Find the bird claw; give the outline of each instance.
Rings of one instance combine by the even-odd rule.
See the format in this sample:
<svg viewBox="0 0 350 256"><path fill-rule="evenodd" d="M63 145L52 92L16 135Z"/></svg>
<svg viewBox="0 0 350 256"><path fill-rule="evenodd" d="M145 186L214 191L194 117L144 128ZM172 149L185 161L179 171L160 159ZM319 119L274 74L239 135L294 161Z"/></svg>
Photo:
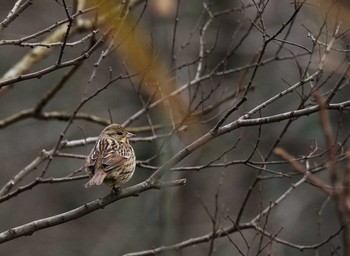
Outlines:
<svg viewBox="0 0 350 256"><path fill-rule="evenodd" d="M115 188L112 188L111 194L112 193L113 195L117 195L121 192L121 188L119 187Z"/></svg>

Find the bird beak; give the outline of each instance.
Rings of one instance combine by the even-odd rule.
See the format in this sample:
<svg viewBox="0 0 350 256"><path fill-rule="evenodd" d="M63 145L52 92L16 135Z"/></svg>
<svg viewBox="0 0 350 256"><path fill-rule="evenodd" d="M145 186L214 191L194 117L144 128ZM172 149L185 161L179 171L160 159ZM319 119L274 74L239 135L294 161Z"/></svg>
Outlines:
<svg viewBox="0 0 350 256"><path fill-rule="evenodd" d="M128 132L127 131L126 137L128 138L136 136L135 134Z"/></svg>

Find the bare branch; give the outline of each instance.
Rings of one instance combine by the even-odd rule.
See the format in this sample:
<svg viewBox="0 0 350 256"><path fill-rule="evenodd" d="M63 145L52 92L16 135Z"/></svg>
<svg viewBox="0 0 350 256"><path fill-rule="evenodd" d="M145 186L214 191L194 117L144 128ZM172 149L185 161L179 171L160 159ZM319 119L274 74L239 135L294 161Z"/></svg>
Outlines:
<svg viewBox="0 0 350 256"><path fill-rule="evenodd" d="M147 181L141 183L136 185L119 191L119 193L117 194L112 193L101 198L85 204L84 205L64 213L45 218L28 223L21 226L16 227L0 233L0 243L6 242L22 236L26 236L31 235L36 231L54 226L71 221L100 209L102 209L112 203L123 198L140 195L139 194L150 189L158 189L173 186L184 185L187 180L183 179L181 180L176 180L171 182L163 183L154 183Z"/></svg>

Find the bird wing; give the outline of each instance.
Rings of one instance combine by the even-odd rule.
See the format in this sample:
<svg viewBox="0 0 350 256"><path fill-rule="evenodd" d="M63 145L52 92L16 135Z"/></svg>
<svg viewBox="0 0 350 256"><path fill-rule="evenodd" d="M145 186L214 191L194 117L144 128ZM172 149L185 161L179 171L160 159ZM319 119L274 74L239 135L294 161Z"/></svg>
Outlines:
<svg viewBox="0 0 350 256"><path fill-rule="evenodd" d="M117 142L115 146L110 148L110 150L104 151L103 154L101 163L104 167L104 171L109 171L123 165L125 161L131 157L132 153L130 147L121 142Z"/></svg>
<svg viewBox="0 0 350 256"><path fill-rule="evenodd" d="M98 168L106 172L107 172L122 165L128 159L132 156L132 150L130 146L121 142L117 142L109 138L99 139L90 153L87 157L85 167L88 169L93 170L98 167L102 165L103 168Z"/></svg>
<svg viewBox="0 0 350 256"><path fill-rule="evenodd" d="M97 145L96 144L92 150L91 150L90 154L86 157L85 166L85 167L90 169L94 169L95 166L98 158L100 154L100 153L96 148Z"/></svg>

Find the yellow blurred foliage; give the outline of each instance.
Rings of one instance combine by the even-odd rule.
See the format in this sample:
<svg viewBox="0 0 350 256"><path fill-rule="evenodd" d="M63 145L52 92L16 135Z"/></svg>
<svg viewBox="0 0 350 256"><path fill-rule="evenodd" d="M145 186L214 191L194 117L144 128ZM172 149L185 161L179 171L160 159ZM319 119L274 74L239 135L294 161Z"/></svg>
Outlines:
<svg viewBox="0 0 350 256"><path fill-rule="evenodd" d="M121 62L125 64L131 74L136 74L142 83L141 91L156 100L164 99L164 105L168 110L165 115L169 114L169 117L173 118L175 122L179 122L184 113L185 103L178 95L174 94L170 97L169 95L176 90L176 86L170 77L168 71L163 64L157 53L147 36L142 29L141 24L137 24L137 20L128 12L130 0L122 3L117 1L106 1L101 4L99 0L89 0L89 6L99 6L97 13L98 25L103 28L105 33L108 33L107 39L114 40L116 51Z"/></svg>

